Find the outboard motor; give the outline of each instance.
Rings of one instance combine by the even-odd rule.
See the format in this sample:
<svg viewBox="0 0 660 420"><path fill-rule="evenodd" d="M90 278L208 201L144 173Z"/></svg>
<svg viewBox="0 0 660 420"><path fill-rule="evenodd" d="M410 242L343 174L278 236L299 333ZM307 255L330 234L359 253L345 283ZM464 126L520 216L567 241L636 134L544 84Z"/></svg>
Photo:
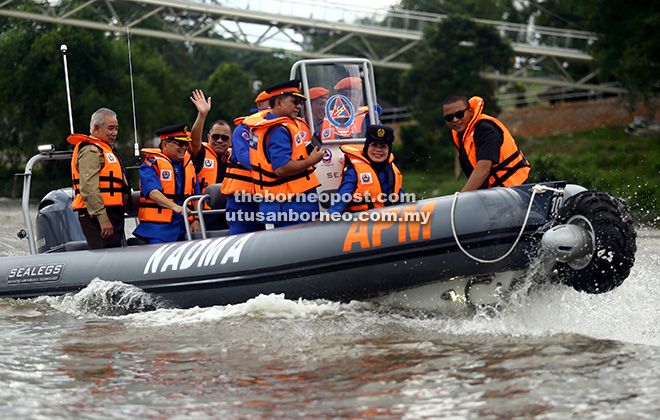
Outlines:
<svg viewBox="0 0 660 420"><path fill-rule="evenodd" d="M46 253L64 251L66 242L79 241L86 241L78 220L77 214L72 209L72 203L74 194L73 189L70 187L50 191L40 202L36 219L36 244L38 253Z"/></svg>

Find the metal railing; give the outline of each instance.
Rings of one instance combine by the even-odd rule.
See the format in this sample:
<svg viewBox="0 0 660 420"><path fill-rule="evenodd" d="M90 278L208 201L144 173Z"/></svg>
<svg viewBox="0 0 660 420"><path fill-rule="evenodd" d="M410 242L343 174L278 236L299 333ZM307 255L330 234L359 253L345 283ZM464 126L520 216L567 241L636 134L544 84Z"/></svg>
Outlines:
<svg viewBox="0 0 660 420"><path fill-rule="evenodd" d="M350 23L355 25L384 28L392 30L414 33L421 36L424 26L440 21L448 16L443 14L404 10L396 6L373 8L361 4L322 0L313 1L303 0L230 0L222 2L211 0L201 0L209 4L221 4L227 7L242 8L281 15L298 17L317 21ZM589 44L594 42L597 38L594 34L584 31L563 29L519 23L481 19L474 19L477 22L495 27L505 39L517 43L524 43L534 46L542 46L582 50Z"/></svg>
<svg viewBox="0 0 660 420"><path fill-rule="evenodd" d="M606 91L595 89L579 89L564 87L552 87L539 92L523 92L500 94L494 96L501 108L534 105L544 103L548 103L553 104L557 102L577 101L584 100L594 100L601 99L607 96L616 95ZM604 88L619 88L622 86L617 82L600 84Z"/></svg>

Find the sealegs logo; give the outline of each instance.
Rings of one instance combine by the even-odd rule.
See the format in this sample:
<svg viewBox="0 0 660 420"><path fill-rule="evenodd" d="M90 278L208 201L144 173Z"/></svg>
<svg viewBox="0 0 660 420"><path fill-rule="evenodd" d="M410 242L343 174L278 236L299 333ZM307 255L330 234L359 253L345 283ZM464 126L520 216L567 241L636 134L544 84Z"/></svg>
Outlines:
<svg viewBox="0 0 660 420"><path fill-rule="evenodd" d="M45 264L14 268L10 270L7 280L7 285L13 285L33 283L56 282L60 280L65 264L63 263L59 263L55 264Z"/></svg>

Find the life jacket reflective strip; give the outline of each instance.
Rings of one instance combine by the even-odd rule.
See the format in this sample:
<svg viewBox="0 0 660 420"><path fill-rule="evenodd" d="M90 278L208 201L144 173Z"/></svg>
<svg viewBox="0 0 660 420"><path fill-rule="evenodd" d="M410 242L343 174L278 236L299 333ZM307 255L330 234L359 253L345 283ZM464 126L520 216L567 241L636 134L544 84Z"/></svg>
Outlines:
<svg viewBox="0 0 660 420"><path fill-rule="evenodd" d="M392 172L391 173L394 183L390 183L390 191L383 191L378 175L373 168L367 158L363 155L358 147L350 145L344 145L339 148L346 154L345 166L349 159L355 170L358 178L357 187L353 195L353 200L346 206L346 210L352 212L367 210L375 208L381 208L387 205L393 204L399 201L398 194L402 187L402 175L397 166L393 163L394 157L391 153L388 160L389 166L384 169ZM391 195L397 194L397 199L392 202L384 202L380 194L387 193L387 199Z"/></svg>
<svg viewBox="0 0 660 420"><path fill-rule="evenodd" d="M285 177L280 177L275 174L271 163L266 156L267 143L271 130L279 126L286 128L290 134L292 151L291 160L305 160L308 156L305 145L297 122L288 117L279 117L272 120L262 119L252 126L252 138L250 144L251 174L255 189L254 194L259 197L266 197L270 199L285 196L287 200L292 198L296 195L310 190L320 185L312 166L297 174Z"/></svg>
<svg viewBox="0 0 660 420"><path fill-rule="evenodd" d="M176 179L172 162L169 158L162 153L160 149L142 149L142 151L147 157L144 163L155 168L159 176L161 184L165 197L175 202L181 202L195 193L194 187L196 178L195 169L189 153L186 153L183 164L185 181L183 195L176 194ZM141 194L138 215L138 219L142 222L165 223L171 223L173 219L174 211L159 206L156 202ZM162 176L168 172L169 170L169 176ZM153 157L153 161L148 159Z"/></svg>
<svg viewBox="0 0 660 420"><path fill-rule="evenodd" d="M104 162L99 174L99 189L105 206L124 206L124 193L130 193L128 182L125 178L125 173L120 158L112 147L108 144L99 139L80 134L72 134L67 139L68 142L75 145L71 161L72 180L74 192L74 198L72 204L72 209L77 210L87 208L80 192L80 175L77 166L77 161L81 147L88 145L93 145L101 149L104 158Z"/></svg>
<svg viewBox="0 0 660 420"><path fill-rule="evenodd" d="M495 123L502 132L503 136L503 141L500 151L499 162L492 165L489 176L485 183L486 188L501 187L507 187L523 184L528 178L530 170L530 165L522 153L517 146L513 137L503 123L491 116L482 113L484 105L483 99L477 96L470 98L469 103L474 112L474 116L466 128L461 141L456 132L452 129L452 134L454 142L460 153L468 159L473 170L477 166L476 149L474 142L474 132L476 123L482 120L487 120Z"/></svg>
<svg viewBox="0 0 660 420"><path fill-rule="evenodd" d="M327 117L323 119L320 130L321 131L320 135L322 140L338 139L345 138L354 138L358 134L360 134L365 119L368 115L368 106L362 106L357 111L354 119L351 125L347 127L337 127L331 124Z"/></svg>

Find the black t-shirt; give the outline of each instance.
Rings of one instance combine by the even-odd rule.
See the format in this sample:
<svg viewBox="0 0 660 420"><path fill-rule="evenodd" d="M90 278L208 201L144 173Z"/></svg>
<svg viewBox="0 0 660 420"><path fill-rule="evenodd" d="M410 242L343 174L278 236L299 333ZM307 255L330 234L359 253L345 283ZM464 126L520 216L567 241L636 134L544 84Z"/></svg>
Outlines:
<svg viewBox="0 0 660 420"><path fill-rule="evenodd" d="M474 138L476 149L476 153L477 161L482 160L490 160L494 163L499 163L500 154L500 150L503 143L503 134L501 129L493 122L486 120L480 120L475 126Z"/></svg>
<svg viewBox="0 0 660 420"><path fill-rule="evenodd" d="M474 137L474 141L476 149L476 155L477 161L482 160L491 160L494 164L499 163L500 151L503 141L503 134L501 129L493 122L486 120L481 120L475 124ZM472 174L473 168L467 157L461 153L459 157L462 168L468 177Z"/></svg>

